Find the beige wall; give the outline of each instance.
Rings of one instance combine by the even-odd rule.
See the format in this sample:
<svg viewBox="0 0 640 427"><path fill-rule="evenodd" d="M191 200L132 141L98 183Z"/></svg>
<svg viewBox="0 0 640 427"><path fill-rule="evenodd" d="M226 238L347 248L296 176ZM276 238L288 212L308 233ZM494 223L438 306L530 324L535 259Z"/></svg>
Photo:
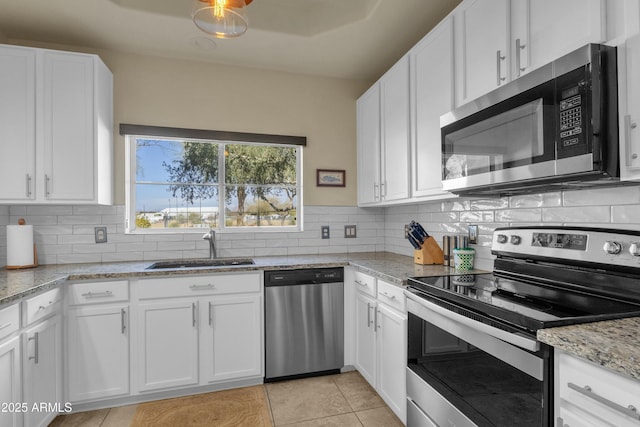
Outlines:
<svg viewBox="0 0 640 427"><path fill-rule="evenodd" d="M124 204L124 138L117 133L120 123L301 136L307 136L307 146L304 150L304 205L317 205L352 206L356 204L356 98L369 86L369 82L324 78L155 57L143 56L107 51L96 51L114 74L115 176L116 189L115 204ZM315 184L316 168L345 169L347 186L343 188L318 188ZM58 48L62 47L39 44L43 47Z"/></svg>
<svg viewBox="0 0 640 427"><path fill-rule="evenodd" d="M0 43L7 43L8 41L8 39L4 33L0 30Z"/></svg>

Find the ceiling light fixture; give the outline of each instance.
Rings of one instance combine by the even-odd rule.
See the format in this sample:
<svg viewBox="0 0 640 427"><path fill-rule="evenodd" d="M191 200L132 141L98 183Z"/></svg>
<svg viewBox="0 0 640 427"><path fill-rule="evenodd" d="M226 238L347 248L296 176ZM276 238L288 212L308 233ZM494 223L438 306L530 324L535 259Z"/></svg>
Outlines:
<svg viewBox="0 0 640 427"><path fill-rule="evenodd" d="M245 33L248 27L248 19L246 13L246 6L252 2L252 0L192 0L192 18L197 27L204 32L219 38L230 38L237 37Z"/></svg>

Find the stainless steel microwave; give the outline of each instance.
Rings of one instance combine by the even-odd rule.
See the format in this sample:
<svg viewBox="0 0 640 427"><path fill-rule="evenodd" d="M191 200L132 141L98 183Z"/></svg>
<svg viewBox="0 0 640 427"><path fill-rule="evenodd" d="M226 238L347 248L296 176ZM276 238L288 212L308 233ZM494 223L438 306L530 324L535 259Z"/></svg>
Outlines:
<svg viewBox="0 0 640 427"><path fill-rule="evenodd" d="M460 195L509 195L616 183L619 176L619 159L616 48L597 44L590 44L525 75L441 117L443 189Z"/></svg>

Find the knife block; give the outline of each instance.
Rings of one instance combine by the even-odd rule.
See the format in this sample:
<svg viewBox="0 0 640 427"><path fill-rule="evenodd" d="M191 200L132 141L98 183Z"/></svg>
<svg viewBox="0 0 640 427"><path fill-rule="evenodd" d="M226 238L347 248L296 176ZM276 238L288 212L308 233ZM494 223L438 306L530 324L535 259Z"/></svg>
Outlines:
<svg viewBox="0 0 640 427"><path fill-rule="evenodd" d="M444 262L444 255L442 250L437 243L434 238L430 236L422 243L421 248L414 251L414 263L423 265L432 264L438 264L442 265Z"/></svg>

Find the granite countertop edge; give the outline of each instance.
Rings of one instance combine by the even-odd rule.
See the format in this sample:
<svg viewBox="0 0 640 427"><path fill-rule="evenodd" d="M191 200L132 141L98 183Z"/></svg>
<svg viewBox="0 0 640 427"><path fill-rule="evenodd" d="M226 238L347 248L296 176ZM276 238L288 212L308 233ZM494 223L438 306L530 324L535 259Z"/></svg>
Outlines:
<svg viewBox="0 0 640 427"><path fill-rule="evenodd" d="M156 261L139 261L103 263L45 265L30 269L18 270L0 270L0 307L36 293L44 291L67 282L81 281L141 278L181 275L192 275L275 270L284 269L322 268L351 266L358 270L398 286L405 286L409 277L462 274L449 266L435 265L415 265L412 257L386 252L370 252L368 253L343 253L337 254L259 257L253 257L255 264L249 265L148 270L147 268ZM472 272L485 272L478 269Z"/></svg>
<svg viewBox="0 0 640 427"><path fill-rule="evenodd" d="M538 330L537 339L573 356L579 357L600 366L633 378L640 381L640 343L636 332L640 329L640 317L626 318Z"/></svg>

